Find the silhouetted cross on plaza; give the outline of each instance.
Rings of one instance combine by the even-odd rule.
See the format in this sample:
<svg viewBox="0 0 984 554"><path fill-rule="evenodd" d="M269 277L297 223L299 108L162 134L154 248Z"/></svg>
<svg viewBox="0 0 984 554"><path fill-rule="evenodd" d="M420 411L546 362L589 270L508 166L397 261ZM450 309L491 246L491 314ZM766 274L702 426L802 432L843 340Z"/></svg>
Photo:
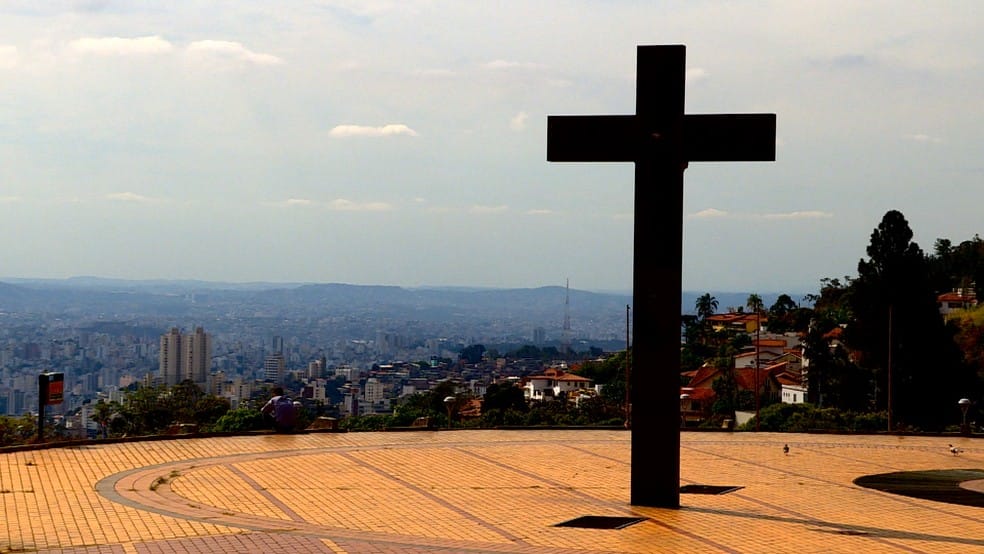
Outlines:
<svg viewBox="0 0 984 554"><path fill-rule="evenodd" d="M679 508L680 446L680 361L683 215L683 172L691 161L775 161L776 114L684 115L685 47L681 45L638 46L636 115L604 116L548 116L547 160L555 162L635 162L632 355L631 388L631 505Z"/></svg>

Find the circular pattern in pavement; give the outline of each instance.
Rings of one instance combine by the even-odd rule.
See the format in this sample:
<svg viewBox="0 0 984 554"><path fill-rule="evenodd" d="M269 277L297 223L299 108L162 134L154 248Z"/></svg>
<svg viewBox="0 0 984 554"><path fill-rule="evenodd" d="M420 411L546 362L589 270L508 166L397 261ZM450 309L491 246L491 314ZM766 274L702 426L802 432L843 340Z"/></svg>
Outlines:
<svg viewBox="0 0 984 554"><path fill-rule="evenodd" d="M984 507L984 493L976 490L977 486L962 486L963 483L970 483L984 479L984 470L976 469L948 469L943 470L905 471L863 476L855 479L854 483L860 486L894 494L946 503L980 507Z"/></svg>

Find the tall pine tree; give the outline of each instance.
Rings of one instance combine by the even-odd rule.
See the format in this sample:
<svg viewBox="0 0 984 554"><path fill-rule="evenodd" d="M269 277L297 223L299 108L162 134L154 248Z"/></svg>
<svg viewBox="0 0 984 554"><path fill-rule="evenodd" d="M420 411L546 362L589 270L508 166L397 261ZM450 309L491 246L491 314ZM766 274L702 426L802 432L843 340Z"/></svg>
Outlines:
<svg viewBox="0 0 984 554"><path fill-rule="evenodd" d="M952 329L946 326L937 308L936 293L931 286L929 265L923 251L912 239L913 233L902 213L893 210L886 213L878 227L872 233L867 251L868 259L858 261L858 278L852 283L851 306L854 318L844 334L848 344L858 355L860 365L871 370L874 376L873 399L876 409L888 409L889 370L891 374L892 413L895 427L910 426L925 429L939 429L952 420L956 401L973 381L954 342Z"/></svg>

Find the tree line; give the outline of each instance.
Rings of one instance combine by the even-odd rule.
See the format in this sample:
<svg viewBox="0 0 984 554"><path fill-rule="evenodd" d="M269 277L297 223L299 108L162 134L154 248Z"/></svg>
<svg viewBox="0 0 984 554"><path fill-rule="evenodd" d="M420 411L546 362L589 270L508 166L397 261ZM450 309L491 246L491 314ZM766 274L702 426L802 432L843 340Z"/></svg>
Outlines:
<svg viewBox="0 0 984 554"><path fill-rule="evenodd" d="M848 414L882 414L892 429L940 430L960 422L959 398L970 398L977 407L984 399L984 307L961 311L959 317L942 318L937 300L938 295L956 289L979 294L984 292L984 241L976 236L955 246L949 239L937 239L932 253L925 253L913 239L913 232L901 211L888 211L871 234L865 257L858 261L857 275L822 279L819 293L806 296L802 305L784 294L767 310L750 295L748 308L767 317L769 331L799 333L808 364L808 402L818 409L836 409ZM706 362L717 367L733 367L733 356L751 342L747 334L731 330L714 331L706 319L718 309L717 301L708 293L697 299L695 316L685 320L686 345L681 358L682 370L695 369ZM714 387L723 393L717 412L749 408L750 398L736 395L726 376Z"/></svg>

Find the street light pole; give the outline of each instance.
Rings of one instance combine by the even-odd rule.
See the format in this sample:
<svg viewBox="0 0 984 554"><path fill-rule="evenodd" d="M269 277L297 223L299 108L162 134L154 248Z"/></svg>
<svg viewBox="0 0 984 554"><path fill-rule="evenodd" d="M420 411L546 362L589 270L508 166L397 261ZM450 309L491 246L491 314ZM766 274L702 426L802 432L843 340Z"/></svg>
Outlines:
<svg viewBox="0 0 984 554"><path fill-rule="evenodd" d="M443 401L447 409L448 419L448 429L451 429L451 413L452 407L455 402L456 398L453 396L446 396Z"/></svg>
<svg viewBox="0 0 984 554"><path fill-rule="evenodd" d="M967 415L971 402L968 398L962 398L958 401L958 405L962 412L962 417L961 434L970 435L970 429L967 423Z"/></svg>

